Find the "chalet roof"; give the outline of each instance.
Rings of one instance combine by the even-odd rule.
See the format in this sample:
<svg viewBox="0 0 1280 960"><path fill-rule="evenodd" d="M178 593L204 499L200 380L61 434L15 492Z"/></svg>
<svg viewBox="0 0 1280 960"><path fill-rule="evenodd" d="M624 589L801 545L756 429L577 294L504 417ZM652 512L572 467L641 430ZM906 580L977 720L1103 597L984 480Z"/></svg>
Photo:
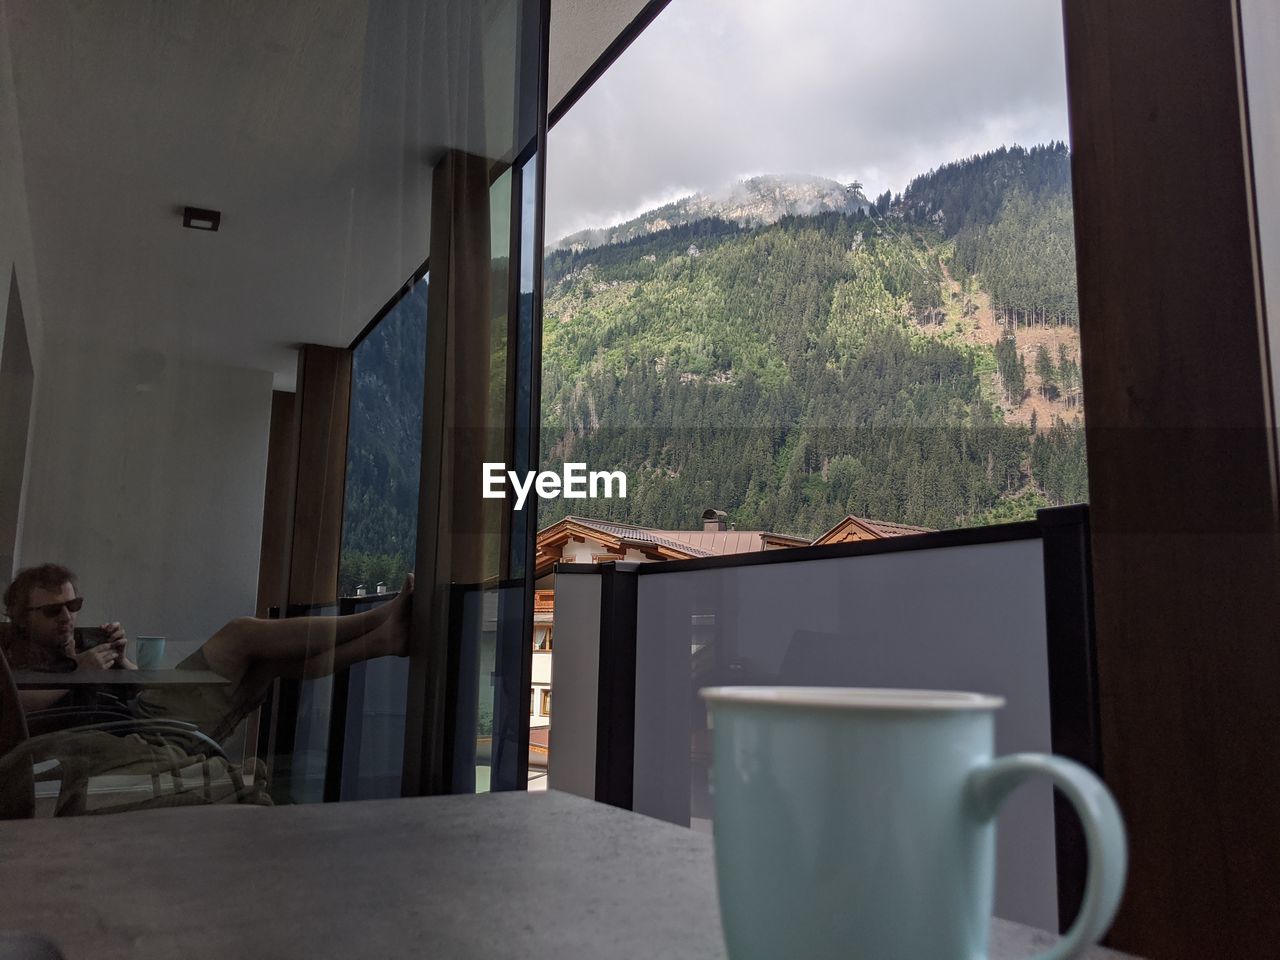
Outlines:
<svg viewBox="0 0 1280 960"><path fill-rule="evenodd" d="M712 556L717 554L701 546L685 542L671 536L671 532L658 530L631 525L570 516L559 522L569 522L601 533L622 542L649 543L687 554L690 558ZM543 533L553 528L549 527L539 533Z"/></svg>
<svg viewBox="0 0 1280 960"><path fill-rule="evenodd" d="M764 531L740 531L736 530L714 531L664 531L654 531L666 538L706 551L708 555L717 556L765 550L772 546L801 546L810 544L808 540Z"/></svg>
<svg viewBox="0 0 1280 960"><path fill-rule="evenodd" d="M829 542L834 535L852 526L860 528L878 538L886 538L932 532L931 528L871 519L848 515L811 542L815 544Z"/></svg>
<svg viewBox="0 0 1280 960"><path fill-rule="evenodd" d="M907 535L929 532L933 532L931 528L863 518L854 518L874 529L885 537Z"/></svg>
<svg viewBox="0 0 1280 960"><path fill-rule="evenodd" d="M813 541L767 531L709 530L664 530L570 515L540 530L538 534L537 577L545 576L561 558L561 546L570 538L596 537L621 558L626 547L634 547L651 559L690 559L732 555L786 547L794 547L893 537L929 532L928 528L848 515ZM544 613L542 619L549 620L552 614Z"/></svg>
<svg viewBox="0 0 1280 960"><path fill-rule="evenodd" d="M540 531L539 538L543 537L560 524L571 524L594 531L623 543L637 543L650 544L683 554L689 558L718 556L759 551L775 547L805 546L811 542L807 539L769 531L707 530L664 530L620 523L570 516Z"/></svg>

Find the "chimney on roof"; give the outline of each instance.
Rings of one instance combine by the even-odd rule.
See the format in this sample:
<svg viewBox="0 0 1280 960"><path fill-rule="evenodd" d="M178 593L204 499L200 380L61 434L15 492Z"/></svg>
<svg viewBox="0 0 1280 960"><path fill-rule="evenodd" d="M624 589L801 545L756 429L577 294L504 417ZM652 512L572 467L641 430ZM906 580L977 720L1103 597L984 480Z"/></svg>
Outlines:
<svg viewBox="0 0 1280 960"><path fill-rule="evenodd" d="M702 513L703 527L703 531L708 532L723 531L727 529L727 515L724 511L713 509L707 509Z"/></svg>

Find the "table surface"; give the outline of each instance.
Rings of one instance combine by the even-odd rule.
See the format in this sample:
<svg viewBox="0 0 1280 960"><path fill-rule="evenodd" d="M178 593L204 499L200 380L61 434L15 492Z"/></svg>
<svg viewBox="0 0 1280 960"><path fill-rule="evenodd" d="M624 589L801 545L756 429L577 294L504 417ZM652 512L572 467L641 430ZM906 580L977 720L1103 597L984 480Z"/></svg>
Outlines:
<svg viewBox="0 0 1280 960"><path fill-rule="evenodd" d="M305 960L446 957L458 960L545 957L590 960L723 960L710 836L562 793L508 793L267 808L226 806L0 824L0 927L50 935L71 960L157 960L273 958ZM991 960L1023 960L1053 941L1049 934L998 920L993 922ZM1091 960L1124 956L1100 948L1087 955Z"/></svg>
<svg viewBox="0 0 1280 960"><path fill-rule="evenodd" d="M55 673L26 670L14 671L14 679L18 689L60 689L83 686L140 685L150 686L195 685L218 685L230 683L228 679L210 670L139 670L110 669L106 670L78 670L66 673Z"/></svg>

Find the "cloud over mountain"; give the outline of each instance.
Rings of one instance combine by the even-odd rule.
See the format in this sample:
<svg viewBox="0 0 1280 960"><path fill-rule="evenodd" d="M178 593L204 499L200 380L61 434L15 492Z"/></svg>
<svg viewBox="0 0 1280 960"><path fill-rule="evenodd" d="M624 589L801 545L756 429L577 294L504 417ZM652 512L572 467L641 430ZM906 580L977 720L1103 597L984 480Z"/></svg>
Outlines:
<svg viewBox="0 0 1280 960"><path fill-rule="evenodd" d="M837 181L810 175L765 175L738 181L711 192L693 194L657 208L616 226L583 230L563 238L550 246L554 249L583 249L627 240L671 227L715 217L749 227L774 223L785 216L808 216L825 212L852 213L870 206L858 183L842 184Z"/></svg>
<svg viewBox="0 0 1280 960"><path fill-rule="evenodd" d="M620 223L676 199L765 172L804 171L847 183L856 177L873 197L886 189L901 191L911 176L947 161L1013 143L1029 144L1068 139L1060 0L899 0L893 4L866 0L674 0L549 135L546 238L550 242L578 230Z"/></svg>

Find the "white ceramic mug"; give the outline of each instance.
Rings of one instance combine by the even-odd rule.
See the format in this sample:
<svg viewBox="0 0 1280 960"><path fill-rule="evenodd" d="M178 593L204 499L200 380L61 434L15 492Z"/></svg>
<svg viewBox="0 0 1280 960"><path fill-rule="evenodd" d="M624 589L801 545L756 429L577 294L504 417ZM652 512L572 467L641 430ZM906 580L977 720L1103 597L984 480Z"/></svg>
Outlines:
<svg viewBox="0 0 1280 960"><path fill-rule="evenodd" d="M162 636L140 636L136 638L135 661L140 670L154 670L160 668L165 646L166 638Z"/></svg>
<svg viewBox="0 0 1280 960"><path fill-rule="evenodd" d="M702 690L712 715L715 850L722 921L731 960L851 960L978 960L985 957L994 896L995 816L1004 798L1031 775L1046 775L1074 805L1085 828L1090 864L1081 912L1066 936L1037 960L1065 960L1079 955L1107 929L1118 905L1127 866L1123 824L1110 792L1088 769L1061 757L1023 753L994 759L994 720L1001 698L967 693L836 688L734 687Z"/></svg>

